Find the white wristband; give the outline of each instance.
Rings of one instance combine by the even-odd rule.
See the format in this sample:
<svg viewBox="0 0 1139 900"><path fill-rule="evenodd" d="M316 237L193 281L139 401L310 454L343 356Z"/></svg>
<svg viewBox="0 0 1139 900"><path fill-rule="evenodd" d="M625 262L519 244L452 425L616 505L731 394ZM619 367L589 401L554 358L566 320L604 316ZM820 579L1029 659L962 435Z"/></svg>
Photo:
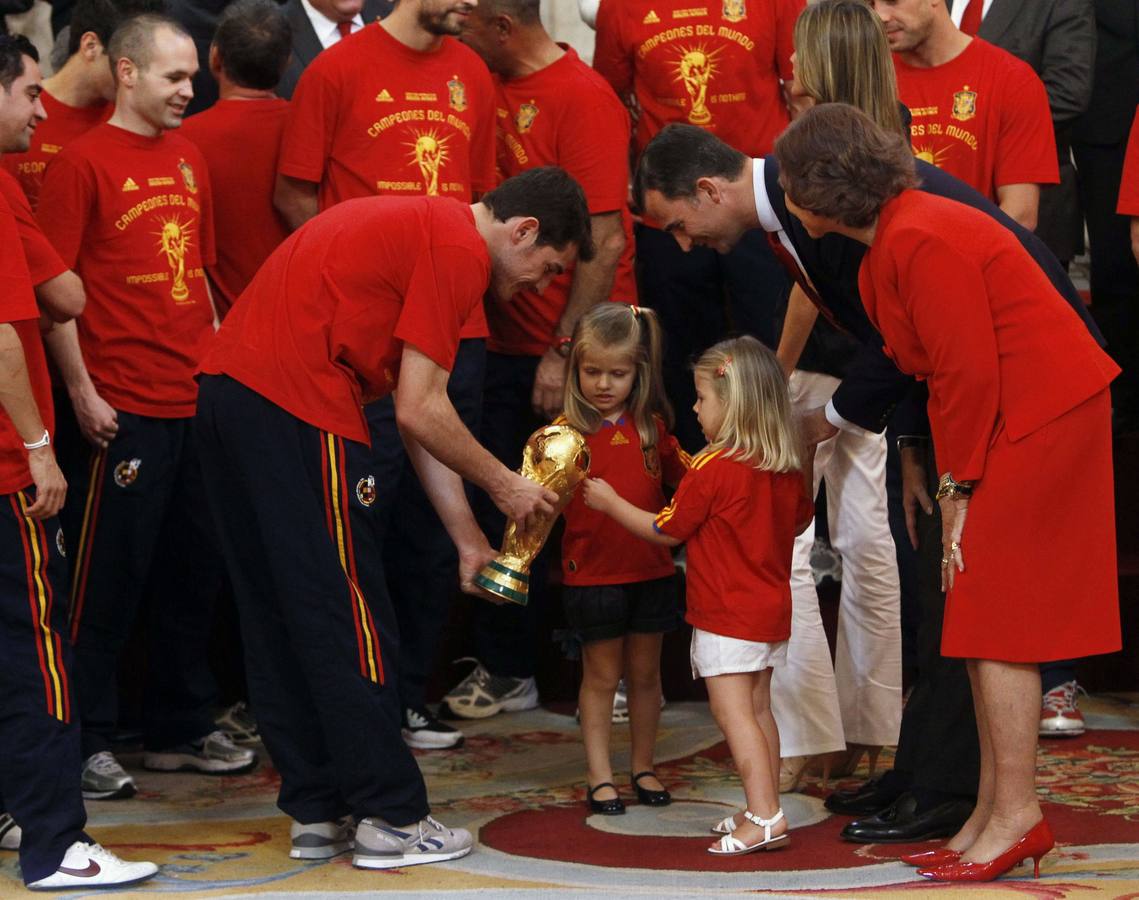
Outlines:
<svg viewBox="0 0 1139 900"><path fill-rule="evenodd" d="M49 430L45 430L42 436L39 440L30 443L26 442L24 444L25 449L30 450L38 449L50 445L51 441Z"/></svg>

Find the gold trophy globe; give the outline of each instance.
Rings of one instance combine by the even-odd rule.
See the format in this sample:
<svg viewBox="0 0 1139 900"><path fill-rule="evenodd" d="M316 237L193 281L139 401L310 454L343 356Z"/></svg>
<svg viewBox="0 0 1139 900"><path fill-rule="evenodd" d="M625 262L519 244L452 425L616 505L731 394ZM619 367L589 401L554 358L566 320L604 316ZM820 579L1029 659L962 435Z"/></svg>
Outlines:
<svg viewBox="0 0 1139 900"><path fill-rule="evenodd" d="M489 595L522 605L528 604L530 566L545 543L558 516L570 502L577 487L587 476L590 459L589 450L581 433L568 424L547 425L533 433L526 442L520 474L555 492L560 497L552 513L539 515L533 528L524 534L520 534L514 521L508 521L502 543L502 551L497 558L483 567L474 579L474 584Z"/></svg>

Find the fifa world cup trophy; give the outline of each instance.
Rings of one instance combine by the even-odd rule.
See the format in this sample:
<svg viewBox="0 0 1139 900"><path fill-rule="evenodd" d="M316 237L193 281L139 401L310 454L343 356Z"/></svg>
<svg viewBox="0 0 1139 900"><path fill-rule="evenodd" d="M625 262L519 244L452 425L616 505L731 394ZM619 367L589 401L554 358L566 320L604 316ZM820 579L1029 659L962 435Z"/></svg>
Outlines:
<svg viewBox="0 0 1139 900"><path fill-rule="evenodd" d="M475 576L474 584L495 597L524 605L528 603L529 567L545 543L557 517L570 502L577 487L588 475L590 456L584 437L573 427L566 425L548 425L533 433L526 442L520 474L555 492L560 497L553 513L541 516L536 526L522 535L514 521L508 522L502 542L502 553Z"/></svg>

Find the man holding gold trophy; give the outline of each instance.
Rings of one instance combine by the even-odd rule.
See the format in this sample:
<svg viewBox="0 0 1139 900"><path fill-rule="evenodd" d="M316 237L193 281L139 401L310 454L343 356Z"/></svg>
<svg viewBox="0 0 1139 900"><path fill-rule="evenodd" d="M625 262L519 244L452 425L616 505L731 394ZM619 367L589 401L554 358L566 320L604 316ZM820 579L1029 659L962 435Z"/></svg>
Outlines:
<svg viewBox="0 0 1139 900"><path fill-rule="evenodd" d="M210 502L240 613L250 692L267 749L282 777L278 806L292 817L292 857L326 859L353 848L357 867L385 869L459 858L474 846L468 831L446 828L430 817L423 778L402 736L395 661L398 650L394 615L383 577L382 550L373 531L353 532L346 507L352 486L344 478L345 443L369 440L362 404L394 392L397 424L424 487L458 551L462 588L472 593L475 574L496 556L468 508L463 478L484 489L525 539L554 518L562 496L504 467L464 428L445 391L462 324L488 290L500 302L516 301L523 291L541 292L555 276L593 253L588 206L579 184L558 167L543 167L509 179L471 207L448 197L372 197L346 201L311 219L274 252L232 308L202 366L197 425Z"/></svg>

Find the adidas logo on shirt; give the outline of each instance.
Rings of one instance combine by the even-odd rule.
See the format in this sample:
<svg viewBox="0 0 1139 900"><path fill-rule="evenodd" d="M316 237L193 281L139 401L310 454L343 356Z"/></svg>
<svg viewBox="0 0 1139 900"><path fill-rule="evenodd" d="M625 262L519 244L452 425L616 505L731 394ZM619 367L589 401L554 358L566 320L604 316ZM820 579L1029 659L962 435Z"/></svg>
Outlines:
<svg viewBox="0 0 1139 900"><path fill-rule="evenodd" d="M387 89L383 89L375 98L376 102L387 103L394 102L394 99Z"/></svg>
<svg viewBox="0 0 1139 900"><path fill-rule="evenodd" d="M641 22L644 24L659 24L661 20L654 10L650 10Z"/></svg>
<svg viewBox="0 0 1139 900"><path fill-rule="evenodd" d="M121 190L124 192L135 191L139 190L139 186L132 178L128 177L124 182Z"/></svg>
<svg viewBox="0 0 1139 900"><path fill-rule="evenodd" d="M615 432L610 441L610 446L616 446L628 444L629 440L619 431Z"/></svg>

